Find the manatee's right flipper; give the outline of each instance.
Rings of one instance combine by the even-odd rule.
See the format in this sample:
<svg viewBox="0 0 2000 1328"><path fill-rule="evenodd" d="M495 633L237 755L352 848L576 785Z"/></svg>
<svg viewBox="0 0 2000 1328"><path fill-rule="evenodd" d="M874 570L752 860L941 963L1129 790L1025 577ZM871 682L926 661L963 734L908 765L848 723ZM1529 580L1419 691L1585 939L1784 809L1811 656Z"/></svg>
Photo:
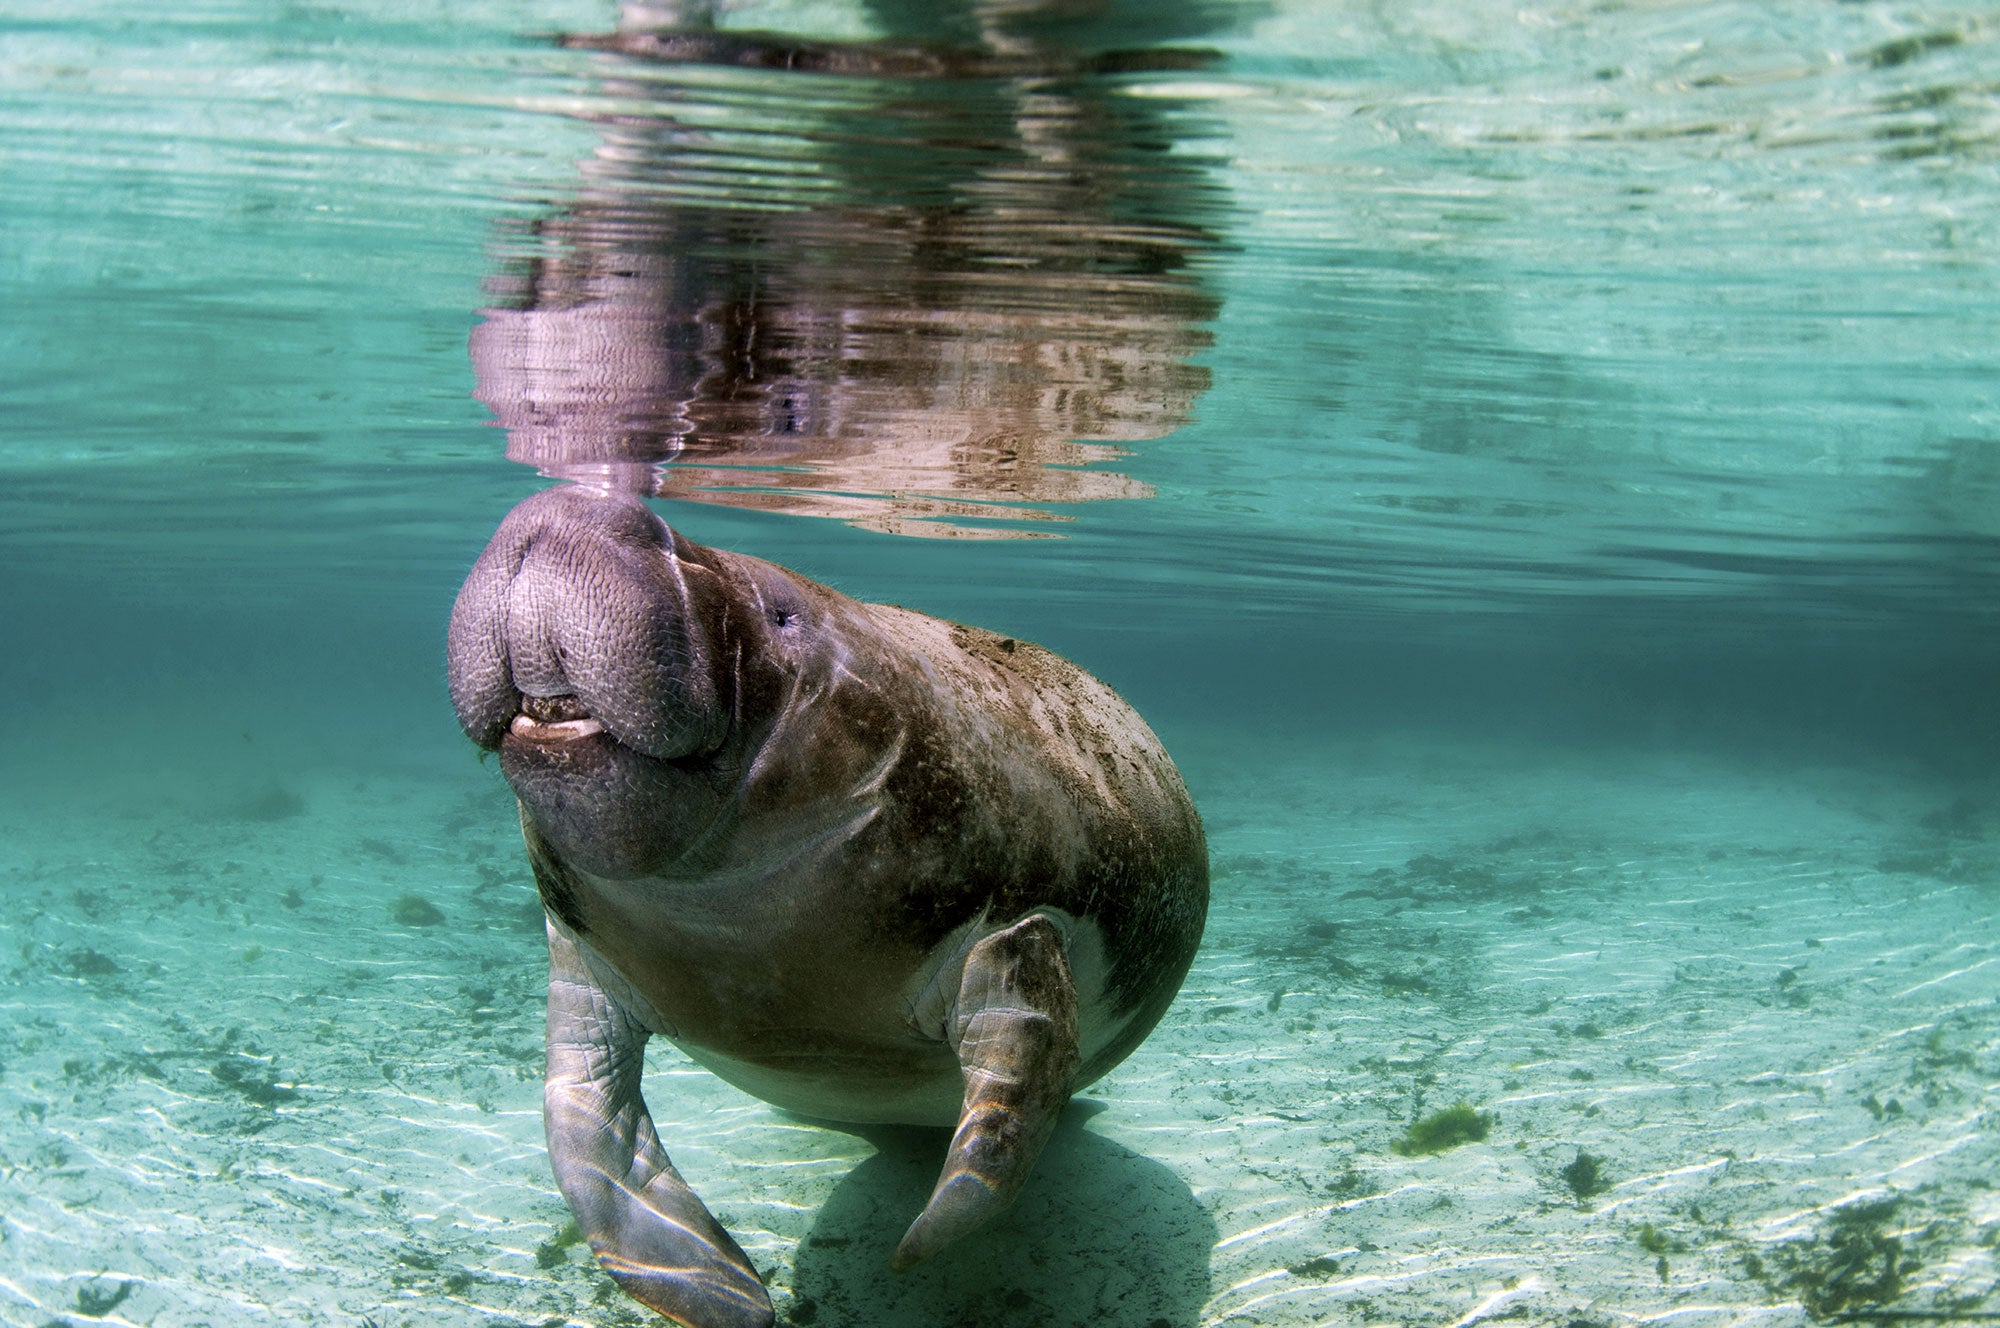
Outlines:
<svg viewBox="0 0 2000 1328"><path fill-rule="evenodd" d="M642 1056L649 1032L593 979L573 940L551 923L545 1122L552 1166L561 1191L602 1266L631 1297L688 1328L770 1328L775 1319L769 1298L748 1258L677 1173L661 1147L641 1093Z"/></svg>
<svg viewBox="0 0 2000 1328"><path fill-rule="evenodd" d="M1047 916L1032 914L1011 927L984 938L967 954L958 999L947 1031L958 1053L965 1087L961 1118L944 1168L931 1197L894 1252L892 1267L905 1270L1004 1211L1014 1201L1060 1116L1079 1063L1077 1001L1062 932Z"/></svg>

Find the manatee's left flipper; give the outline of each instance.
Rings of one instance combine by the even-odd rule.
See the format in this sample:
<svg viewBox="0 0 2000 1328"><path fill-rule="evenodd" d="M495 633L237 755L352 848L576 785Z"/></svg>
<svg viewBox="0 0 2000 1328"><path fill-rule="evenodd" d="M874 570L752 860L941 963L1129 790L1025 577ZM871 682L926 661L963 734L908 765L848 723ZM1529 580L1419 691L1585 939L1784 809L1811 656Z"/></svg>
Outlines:
<svg viewBox="0 0 2000 1328"><path fill-rule="evenodd" d="M768 1328L775 1322L770 1300L749 1260L674 1169L660 1145L640 1088L647 1031L593 976L573 940L551 922L545 1123L552 1165L560 1189L602 1266L632 1298L689 1328Z"/></svg>
<svg viewBox="0 0 2000 1328"><path fill-rule="evenodd" d="M898 1271L913 1266L1000 1213L1013 1202L1053 1129L1067 1099L1078 1064L1077 1002L1062 931L1048 918L1037 913L978 942L967 955L956 1008L947 1027L962 1066L965 1088L962 1114L945 1167L928 1204L906 1233L891 1262Z"/></svg>

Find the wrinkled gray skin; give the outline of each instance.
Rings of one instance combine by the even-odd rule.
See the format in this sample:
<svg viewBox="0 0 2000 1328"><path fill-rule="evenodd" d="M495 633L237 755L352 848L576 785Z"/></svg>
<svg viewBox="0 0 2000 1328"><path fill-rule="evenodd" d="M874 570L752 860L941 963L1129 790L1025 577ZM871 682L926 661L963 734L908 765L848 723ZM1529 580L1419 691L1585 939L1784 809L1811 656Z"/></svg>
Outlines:
<svg viewBox="0 0 2000 1328"><path fill-rule="evenodd" d="M956 1125L938 1188L897 1249L898 1268L921 1260L1004 1209L1018 1191L1067 1098L1129 1054L1171 1003L1199 942L1208 896L1202 828L1176 771L1145 723L1097 680L1040 648L896 608L858 603L775 565L683 541L636 499L563 486L528 498L506 518L459 593L449 632L450 692L465 732L501 757L547 913L551 967L545 1116L557 1182L602 1263L634 1298L692 1328L771 1324L771 1304L750 1262L668 1163L639 1090L644 1042L657 1032L730 1082L793 1112L840 1120Z"/></svg>

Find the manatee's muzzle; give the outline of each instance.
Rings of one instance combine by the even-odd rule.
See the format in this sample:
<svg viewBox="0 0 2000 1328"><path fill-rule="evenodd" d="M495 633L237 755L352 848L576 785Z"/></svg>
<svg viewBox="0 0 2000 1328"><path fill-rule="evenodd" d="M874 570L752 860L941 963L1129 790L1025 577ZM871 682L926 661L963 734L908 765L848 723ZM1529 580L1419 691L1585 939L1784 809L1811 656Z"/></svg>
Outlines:
<svg viewBox="0 0 2000 1328"><path fill-rule="evenodd" d="M482 747L496 750L509 735L542 747L602 735L643 756L670 760L712 749L727 734L727 712L717 703L707 650L691 607L672 532L638 499L565 486L533 495L509 513L468 576L453 608L448 643L450 689L461 726Z"/></svg>

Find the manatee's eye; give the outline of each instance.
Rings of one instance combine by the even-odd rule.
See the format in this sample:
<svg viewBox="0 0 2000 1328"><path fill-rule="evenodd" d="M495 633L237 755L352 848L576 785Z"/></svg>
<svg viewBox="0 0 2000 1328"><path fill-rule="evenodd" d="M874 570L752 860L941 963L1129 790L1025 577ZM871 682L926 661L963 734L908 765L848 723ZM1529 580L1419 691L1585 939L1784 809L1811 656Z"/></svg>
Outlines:
<svg viewBox="0 0 2000 1328"><path fill-rule="evenodd" d="M758 605L767 624L775 629L796 631L807 625L809 604L793 585L774 581L763 585L758 596Z"/></svg>

